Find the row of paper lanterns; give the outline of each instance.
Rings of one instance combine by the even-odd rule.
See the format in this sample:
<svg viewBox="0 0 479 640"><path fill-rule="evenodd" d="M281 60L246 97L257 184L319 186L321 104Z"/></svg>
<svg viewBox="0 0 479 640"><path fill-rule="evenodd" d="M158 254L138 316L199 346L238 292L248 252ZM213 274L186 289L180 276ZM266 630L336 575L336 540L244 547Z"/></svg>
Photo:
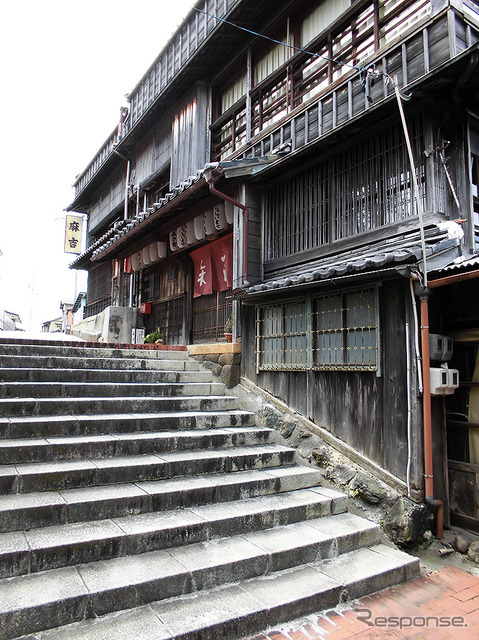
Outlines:
<svg viewBox="0 0 479 640"><path fill-rule="evenodd" d="M228 203L224 204L221 203L209 210L197 216L192 220L170 232L169 237L170 250L174 252L197 244L206 238L213 236L219 232L227 229L233 222L233 206Z"/></svg>
<svg viewBox="0 0 479 640"><path fill-rule="evenodd" d="M142 249L134 253L131 257L131 266L134 272L137 272L144 268L153 264L166 257L167 253L167 246L166 242L153 242Z"/></svg>
<svg viewBox="0 0 479 640"><path fill-rule="evenodd" d="M220 203L211 209L197 216L192 220L170 232L169 237L170 250L174 252L197 244L206 238L213 236L219 232L228 228L233 222L233 206L228 203ZM142 249L136 252L130 257L131 267L135 273L142 269L151 265L166 257L167 253L167 243L157 241L151 243Z"/></svg>

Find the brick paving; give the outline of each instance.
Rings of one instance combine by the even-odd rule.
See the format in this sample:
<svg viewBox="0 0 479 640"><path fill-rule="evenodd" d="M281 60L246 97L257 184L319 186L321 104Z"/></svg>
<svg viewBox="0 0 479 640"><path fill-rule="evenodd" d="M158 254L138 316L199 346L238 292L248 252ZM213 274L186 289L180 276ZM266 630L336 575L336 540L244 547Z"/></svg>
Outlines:
<svg viewBox="0 0 479 640"><path fill-rule="evenodd" d="M389 588L336 608L309 616L264 632L244 640L342 640L349 639L360 640L395 639L436 640L450 639L459 640L479 640L479 578L455 567L448 566L442 569L406 583Z"/></svg>

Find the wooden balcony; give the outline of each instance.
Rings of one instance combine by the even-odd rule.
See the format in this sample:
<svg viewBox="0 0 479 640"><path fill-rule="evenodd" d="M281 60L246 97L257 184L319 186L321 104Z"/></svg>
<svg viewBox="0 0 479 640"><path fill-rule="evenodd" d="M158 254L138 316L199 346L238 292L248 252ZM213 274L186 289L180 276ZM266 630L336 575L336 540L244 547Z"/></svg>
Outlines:
<svg viewBox="0 0 479 640"><path fill-rule="evenodd" d="M380 81L365 92L363 86L364 74L349 68L349 62L356 67L360 56L362 68L373 65L379 70L398 77L400 86L410 85L459 54L478 41L479 25L479 8L476 0L464 0L462 11L449 6L433 17L425 17L413 24L413 7L423 8L429 4L426 0L412 2L390 3L393 8L385 17L378 16L372 28L369 19L361 19L365 26L354 44L348 42L339 52L341 33L337 24L336 35L320 46L322 36L318 37L318 54L333 55L341 60L342 71L330 63L326 73L323 67L314 65L316 58L300 53L259 86L254 88L244 105L237 103L212 126L213 156L217 158L254 157L266 154L288 140L293 151L322 137L367 111L375 104L391 95L393 90ZM220 59L232 59L232 51L245 41L245 33L229 27L203 13L192 11L130 95L130 113L119 133L116 128L75 183L75 199L69 209L79 205L87 188L99 184L101 171L107 168L116 157L113 152L116 144L131 140L148 126L162 99L170 93L174 84L183 93L208 68L212 75ZM253 25L262 24L259 13L268 11L269 3L256 4L243 0L205 0L203 11L219 17L247 20ZM373 0L357 0L346 15L350 25L361 16L373 15L376 4ZM403 11L409 29L403 37L395 37L394 25L401 19ZM384 36L390 24L390 39Z"/></svg>
<svg viewBox="0 0 479 640"><path fill-rule="evenodd" d="M293 152L330 135L334 131L371 111L395 93L391 83L387 84L381 78L373 84L365 81L366 69L370 67L380 73L384 73L396 78L400 87L410 87L458 56L479 41L479 5L470 0L464 3L463 13L450 6L433 17L422 20L418 27L365 61L360 74L357 70L346 72L341 79L320 90L315 98L308 98L311 86L301 92L293 86L289 92L296 97L288 105L287 92L277 95L276 101L282 100L282 114L279 118L280 108L275 104L275 122L266 121L267 127L262 126L260 116L263 106L259 95L266 96L267 108L272 112L270 95L274 88L281 85L284 77L294 78L302 75L302 70L308 62L302 58L296 67L290 64L254 93L251 109L245 108L251 115L250 131L258 133L240 147L233 142L229 143L221 133L229 129L224 117L212 127L213 141L217 143L218 157L226 158L221 151L228 148L235 149L227 159L265 156L286 142L289 146L289 152ZM235 113L240 112L240 104L233 107ZM229 130L234 133L234 126Z"/></svg>
<svg viewBox="0 0 479 640"><path fill-rule="evenodd" d="M205 0L201 12L191 11L174 35L134 89L130 95L130 113L120 130L115 129L88 166L75 182L75 200L112 155L115 144L119 143L143 118L153 104L170 86L211 35L222 27L221 22L212 17L227 18L231 12L243 0Z"/></svg>

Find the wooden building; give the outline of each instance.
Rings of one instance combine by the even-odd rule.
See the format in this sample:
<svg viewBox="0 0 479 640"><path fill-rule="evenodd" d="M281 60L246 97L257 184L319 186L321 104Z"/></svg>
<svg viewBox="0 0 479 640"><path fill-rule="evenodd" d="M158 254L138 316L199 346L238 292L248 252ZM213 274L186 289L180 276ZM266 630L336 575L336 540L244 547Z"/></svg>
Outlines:
<svg viewBox="0 0 479 640"><path fill-rule="evenodd" d="M222 341L225 323L233 313L233 339L242 343L242 376L306 416L364 463L415 499L424 499L464 525L479 527L479 410L475 393L479 382L478 280L479 270L479 4L474 0L335 0L301 1L203 0L197 3L131 94L129 108L122 110L119 124L75 183L75 198L68 210L88 213L89 247L71 266L89 271L86 315L94 316L110 306L138 308L137 326L161 329L168 344ZM432 349L438 336L453 337L453 349L429 363L422 314L428 314ZM429 377L441 376L443 360L459 372L460 388L454 392L456 379L430 394ZM427 433L430 407L432 444ZM434 476L433 490L423 481Z"/></svg>

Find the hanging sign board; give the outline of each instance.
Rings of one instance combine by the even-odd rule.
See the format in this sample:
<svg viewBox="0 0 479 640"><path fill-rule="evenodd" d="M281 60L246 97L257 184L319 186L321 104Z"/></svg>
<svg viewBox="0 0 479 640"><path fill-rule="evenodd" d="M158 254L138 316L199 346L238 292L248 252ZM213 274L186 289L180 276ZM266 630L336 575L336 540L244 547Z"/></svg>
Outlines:
<svg viewBox="0 0 479 640"><path fill-rule="evenodd" d="M83 217L77 216L67 215L66 218L65 234L64 253L81 254L81 250L83 226Z"/></svg>

